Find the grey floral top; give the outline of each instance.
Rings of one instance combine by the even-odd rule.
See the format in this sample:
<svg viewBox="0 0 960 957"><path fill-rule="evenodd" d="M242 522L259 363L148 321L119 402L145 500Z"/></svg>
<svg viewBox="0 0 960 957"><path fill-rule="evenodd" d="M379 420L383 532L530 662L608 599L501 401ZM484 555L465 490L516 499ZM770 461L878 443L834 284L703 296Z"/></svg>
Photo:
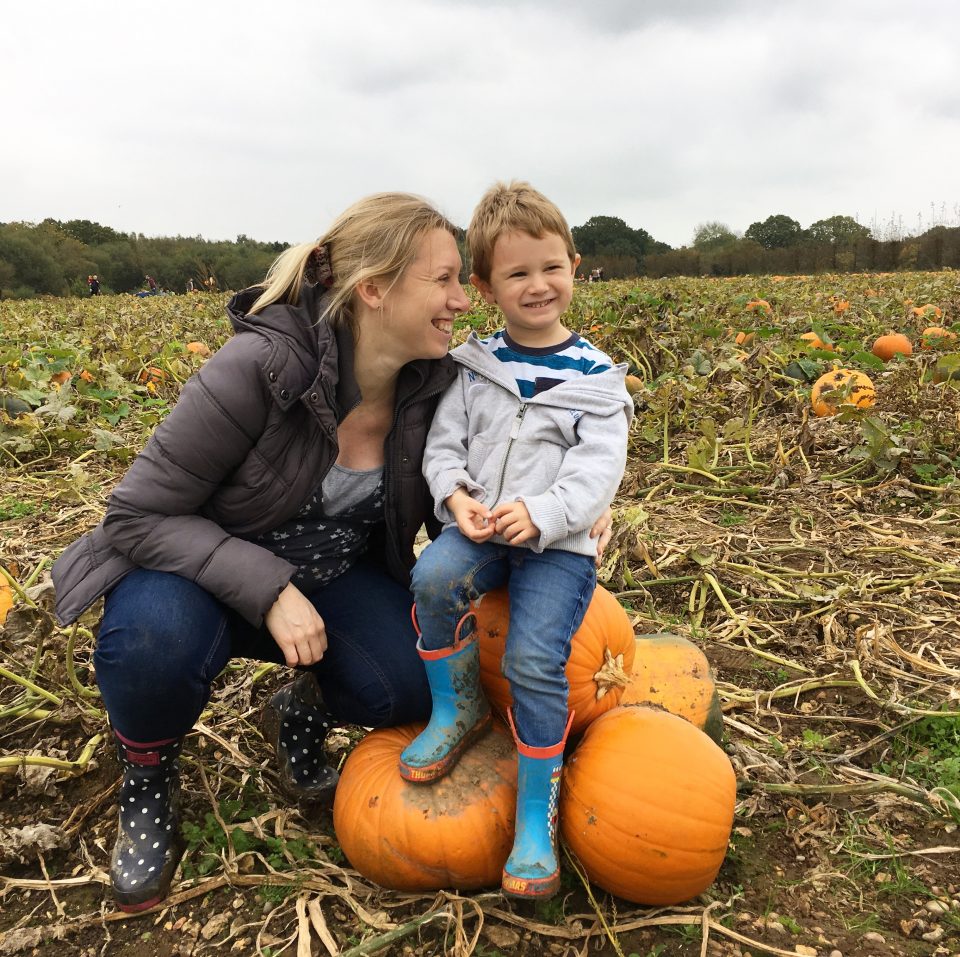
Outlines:
<svg viewBox="0 0 960 957"><path fill-rule="evenodd" d="M306 595L328 583L348 570L365 553L371 531L377 523L384 521L384 488L382 467L369 470L354 470L335 464L328 475L296 516L276 529L257 538L257 543L299 567L290 581Z"/></svg>

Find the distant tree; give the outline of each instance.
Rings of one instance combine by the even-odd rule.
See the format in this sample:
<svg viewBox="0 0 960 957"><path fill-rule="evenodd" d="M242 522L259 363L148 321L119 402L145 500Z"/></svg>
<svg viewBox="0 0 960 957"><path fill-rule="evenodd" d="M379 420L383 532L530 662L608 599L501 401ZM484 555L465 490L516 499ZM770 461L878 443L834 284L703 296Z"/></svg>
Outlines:
<svg viewBox="0 0 960 957"><path fill-rule="evenodd" d="M717 221L708 221L698 225L694 233L692 244L696 249L710 249L720 247L736 241L738 237L727 224Z"/></svg>
<svg viewBox="0 0 960 957"><path fill-rule="evenodd" d="M124 234L120 233L109 227L86 220L71 220L59 224L63 231L77 240L89 246L94 246L112 242L124 238Z"/></svg>
<svg viewBox="0 0 960 957"><path fill-rule="evenodd" d="M619 275L636 275L641 271L644 257L650 253L664 252L670 249L669 245L655 241L645 229L629 227L620 217L606 216L593 216L580 226L571 229L578 252L584 257L584 269L604 265L606 278L614 278ZM618 262L615 268L607 264L607 260Z"/></svg>
<svg viewBox="0 0 960 957"><path fill-rule="evenodd" d="M817 221L808 228L806 238L814 243L827 243L837 245L849 245L870 237L870 230L851 217L842 215L836 215L829 218Z"/></svg>
<svg viewBox="0 0 960 957"><path fill-rule="evenodd" d="M750 225L744 234L744 238L752 240L767 249L785 248L794 245L799 242L802 236L802 229L799 222L783 214L769 216L764 222L756 222Z"/></svg>

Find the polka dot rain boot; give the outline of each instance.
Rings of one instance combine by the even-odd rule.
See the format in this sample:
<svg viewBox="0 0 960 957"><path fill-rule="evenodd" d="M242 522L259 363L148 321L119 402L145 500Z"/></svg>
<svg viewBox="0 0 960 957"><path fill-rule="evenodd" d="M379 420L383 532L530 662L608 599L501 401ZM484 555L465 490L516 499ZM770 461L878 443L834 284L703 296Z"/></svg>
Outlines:
<svg viewBox="0 0 960 957"><path fill-rule="evenodd" d="M167 896L175 872L185 847L179 828L179 757L182 746L182 738L146 743L130 741L115 732L123 776L119 799L120 808L118 833L111 860L111 881L114 896L121 910L134 913L154 906Z"/></svg>
<svg viewBox="0 0 960 957"><path fill-rule="evenodd" d="M275 693L264 707L262 714L262 733L275 751L281 788L284 794L293 801L328 807L332 806L339 775L335 769L328 764L323 745L328 731L333 725L333 719L325 707L318 684L312 672L305 672Z"/></svg>

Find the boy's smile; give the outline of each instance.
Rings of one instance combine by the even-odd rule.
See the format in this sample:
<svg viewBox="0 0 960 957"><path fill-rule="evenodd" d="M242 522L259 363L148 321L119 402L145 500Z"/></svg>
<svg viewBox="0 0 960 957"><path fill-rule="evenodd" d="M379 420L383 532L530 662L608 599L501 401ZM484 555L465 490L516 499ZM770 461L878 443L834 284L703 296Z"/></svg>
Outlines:
<svg viewBox="0 0 960 957"><path fill-rule="evenodd" d="M555 233L546 233L540 239L521 231L502 234L494 244L489 282L474 276L470 277L488 303L496 303L504 314L507 332L519 344L530 347L546 347L562 343L570 335L562 324L562 318L572 299L574 274L580 259L578 254L571 263L564 239Z"/></svg>

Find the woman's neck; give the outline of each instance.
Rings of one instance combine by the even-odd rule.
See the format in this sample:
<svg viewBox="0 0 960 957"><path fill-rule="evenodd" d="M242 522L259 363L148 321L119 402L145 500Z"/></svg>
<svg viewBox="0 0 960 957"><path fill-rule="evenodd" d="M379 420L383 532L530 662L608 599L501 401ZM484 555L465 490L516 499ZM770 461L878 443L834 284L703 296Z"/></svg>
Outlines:
<svg viewBox="0 0 960 957"><path fill-rule="evenodd" d="M365 340L362 336L356 345L354 356L354 374L365 404L393 403L397 381L402 363L391 361L391 357L378 350L371 340Z"/></svg>

